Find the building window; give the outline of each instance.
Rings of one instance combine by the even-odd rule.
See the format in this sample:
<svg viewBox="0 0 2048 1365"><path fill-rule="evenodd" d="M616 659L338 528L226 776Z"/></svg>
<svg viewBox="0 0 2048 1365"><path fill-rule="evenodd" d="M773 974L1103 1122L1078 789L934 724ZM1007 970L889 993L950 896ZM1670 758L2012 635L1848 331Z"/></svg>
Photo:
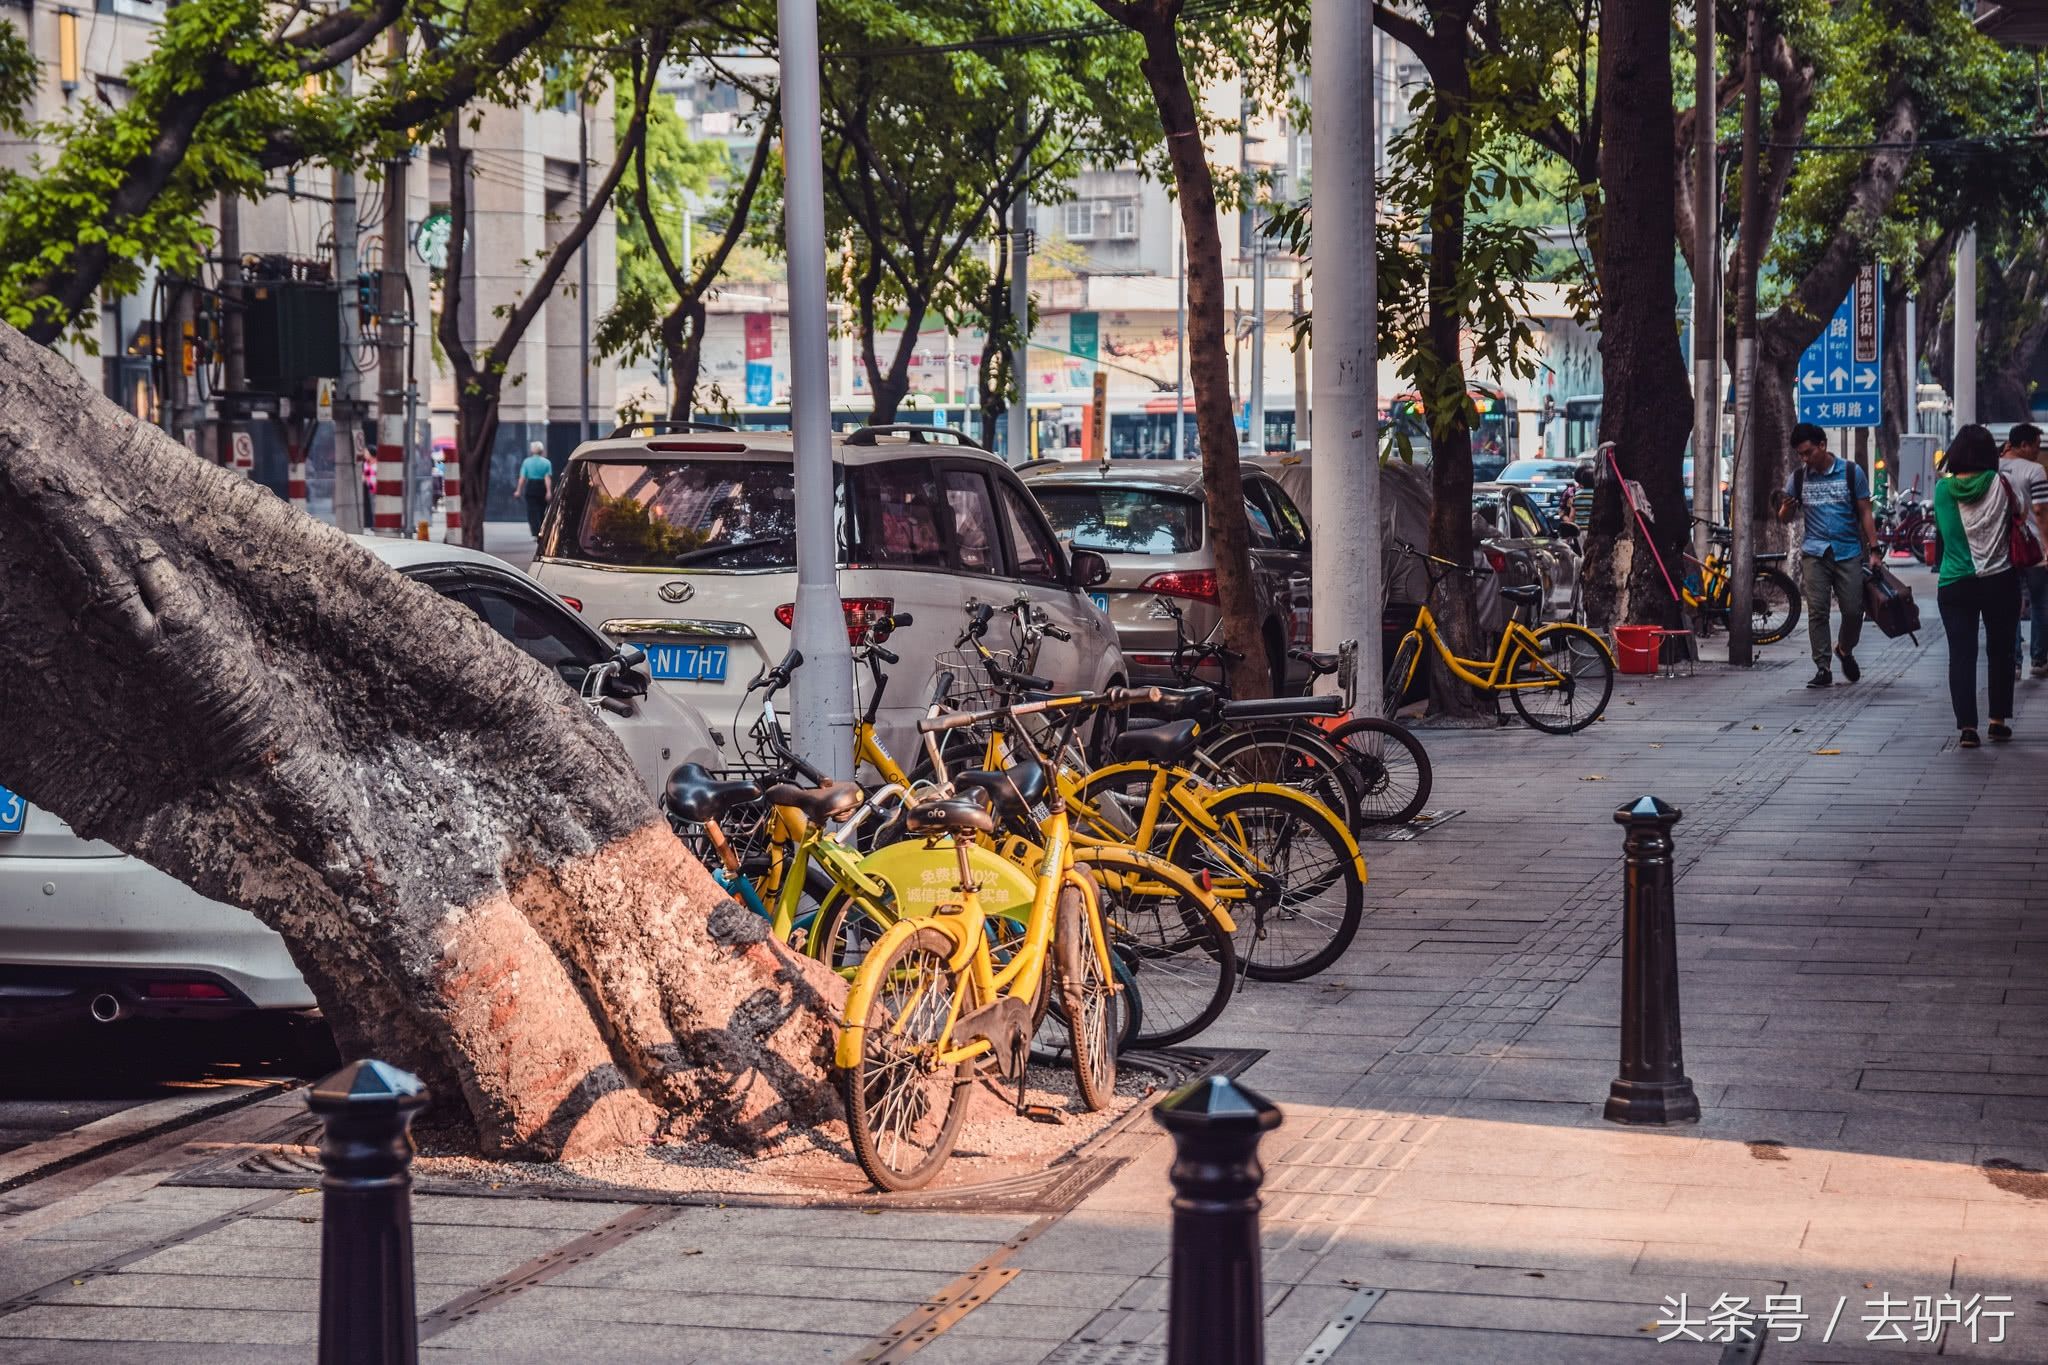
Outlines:
<svg viewBox="0 0 2048 1365"><path fill-rule="evenodd" d="M1072 240L1087 240L1095 237L1095 220L1098 204L1091 200L1080 200L1064 204L1063 235Z"/></svg>
<svg viewBox="0 0 2048 1365"><path fill-rule="evenodd" d="M1114 226L1113 237L1120 239L1135 239L1139 234L1139 225L1138 205L1133 201L1119 201L1114 208Z"/></svg>

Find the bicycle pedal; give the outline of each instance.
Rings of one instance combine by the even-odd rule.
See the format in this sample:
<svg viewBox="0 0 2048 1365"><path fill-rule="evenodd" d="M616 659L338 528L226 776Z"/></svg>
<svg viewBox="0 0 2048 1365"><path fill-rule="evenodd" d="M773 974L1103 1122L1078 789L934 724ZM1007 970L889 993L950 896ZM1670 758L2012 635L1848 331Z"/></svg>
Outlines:
<svg viewBox="0 0 2048 1365"><path fill-rule="evenodd" d="M1058 1126L1063 1126L1067 1121L1062 1112L1053 1106L1034 1104L1019 1104L1017 1112L1020 1116L1034 1122Z"/></svg>

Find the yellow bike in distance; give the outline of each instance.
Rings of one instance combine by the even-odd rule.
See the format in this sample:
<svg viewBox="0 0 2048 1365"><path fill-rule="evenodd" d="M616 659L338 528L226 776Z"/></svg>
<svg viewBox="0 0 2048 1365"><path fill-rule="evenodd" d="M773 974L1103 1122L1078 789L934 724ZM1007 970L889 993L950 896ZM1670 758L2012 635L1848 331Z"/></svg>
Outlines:
<svg viewBox="0 0 2048 1365"><path fill-rule="evenodd" d="M1120 1004L1108 933L1101 921L1096 887L1074 864L1063 797L1048 789L1043 812L1033 810L1044 840L1022 938L1006 945L997 962L969 850L996 830L997 820L979 798L945 795L919 801L906 814L906 830L928 848L951 847L958 862L953 897L929 916L902 919L888 929L858 966L846 1003L836 1053L852 1144L863 1170L883 1190L912 1190L930 1182L952 1151L965 1116L976 1071L985 1064L1016 1085L1022 1112L1027 1064L1048 965L1067 1021L1078 1093L1088 1109L1100 1110L1114 1095ZM920 723L943 791L949 791L935 735L957 727L1069 707L1123 705L1158 693L1118 689L1106 694L1066 696L978 712L933 713Z"/></svg>
<svg viewBox="0 0 2048 1365"><path fill-rule="evenodd" d="M1386 680L1386 714L1392 716L1407 699L1420 667L1425 642L1433 648L1452 675L1468 685L1491 695L1506 693L1518 714L1533 728L1552 734L1571 734L1592 725L1603 714L1612 692L1616 662L1604 639L1584 626L1559 622L1533 629L1511 614L1491 660L1471 660L1455 655L1443 639L1426 599L1414 625L1397 646ZM1430 555L1398 540L1394 544L1403 553L1423 561L1431 598L1446 574L1460 573L1475 577L1491 572ZM1540 601L1542 588L1532 585L1501 588L1502 597L1518 607Z"/></svg>

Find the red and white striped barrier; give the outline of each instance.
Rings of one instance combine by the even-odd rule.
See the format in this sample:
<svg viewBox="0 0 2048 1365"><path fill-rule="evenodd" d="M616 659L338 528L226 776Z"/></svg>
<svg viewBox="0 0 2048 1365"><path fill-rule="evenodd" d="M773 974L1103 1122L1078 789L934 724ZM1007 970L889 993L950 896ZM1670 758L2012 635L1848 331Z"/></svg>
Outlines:
<svg viewBox="0 0 2048 1365"><path fill-rule="evenodd" d="M404 452L405 424L402 414L382 414L379 419L379 437L373 525L378 532L403 533L404 471Z"/></svg>
<svg viewBox="0 0 2048 1365"><path fill-rule="evenodd" d="M448 533L447 539L451 542L460 542L463 522L463 504L460 461L458 453L451 450L444 460L444 490L443 501L445 526Z"/></svg>
<svg viewBox="0 0 2048 1365"><path fill-rule="evenodd" d="M302 443L296 439L289 439L287 443L287 501L294 507L302 511L307 510L308 498L306 453Z"/></svg>

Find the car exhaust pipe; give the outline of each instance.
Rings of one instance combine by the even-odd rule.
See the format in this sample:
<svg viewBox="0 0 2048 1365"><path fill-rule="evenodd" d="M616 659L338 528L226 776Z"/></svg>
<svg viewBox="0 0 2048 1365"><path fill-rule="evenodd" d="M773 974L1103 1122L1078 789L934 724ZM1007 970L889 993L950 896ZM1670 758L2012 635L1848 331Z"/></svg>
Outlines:
<svg viewBox="0 0 2048 1365"><path fill-rule="evenodd" d="M105 1024L114 1022L121 1018L124 1012L122 1002L112 993L100 993L91 1000L89 1007L92 1018L96 1021Z"/></svg>

